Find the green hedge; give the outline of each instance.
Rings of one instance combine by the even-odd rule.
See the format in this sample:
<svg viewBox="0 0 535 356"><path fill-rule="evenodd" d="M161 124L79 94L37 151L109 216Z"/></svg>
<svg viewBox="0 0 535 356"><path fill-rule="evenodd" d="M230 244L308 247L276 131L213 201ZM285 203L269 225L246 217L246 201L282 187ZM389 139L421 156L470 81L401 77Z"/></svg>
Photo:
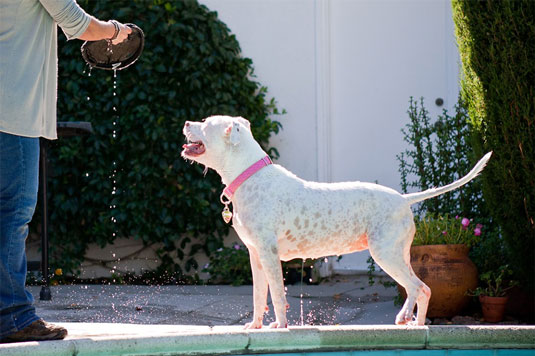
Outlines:
<svg viewBox="0 0 535 356"><path fill-rule="evenodd" d="M271 134L277 133L281 124L270 118L278 113L274 100L266 100L266 89L254 80L252 61L240 56L240 45L224 23L218 20L217 15L195 1L108 1L78 0L79 4L89 13L101 19L115 19L136 24L143 29L146 37L144 52L137 63L113 76L113 72L95 69L90 71L83 61L80 52L81 41L66 42L61 34L59 49L58 121L90 121L95 131L91 136L60 139L51 146L51 160L52 176L49 180L50 226L52 265L76 272L89 244L96 243L103 247L120 237L133 237L148 245L162 242L163 248L158 251L161 264L158 271L179 275L183 272L174 257L184 262L187 270L198 269L198 264L192 256L202 249L208 254L222 246L222 239L230 230L220 217L222 206L218 199L223 186L218 175L212 171L204 172L202 165L192 165L179 157L184 141L182 130L185 120L198 120L213 114L240 115L250 119L254 135L273 157L279 155L275 149L266 147Z"/></svg>
<svg viewBox="0 0 535 356"><path fill-rule="evenodd" d="M494 154L482 176L484 196L494 219L501 226L504 239L511 254L511 263L516 269L516 276L533 289L535 285L535 59L535 2L530 0L506 1L489 1L453 0L453 13L462 64L462 93L467 105L474 133L473 142L477 155L492 150Z"/></svg>

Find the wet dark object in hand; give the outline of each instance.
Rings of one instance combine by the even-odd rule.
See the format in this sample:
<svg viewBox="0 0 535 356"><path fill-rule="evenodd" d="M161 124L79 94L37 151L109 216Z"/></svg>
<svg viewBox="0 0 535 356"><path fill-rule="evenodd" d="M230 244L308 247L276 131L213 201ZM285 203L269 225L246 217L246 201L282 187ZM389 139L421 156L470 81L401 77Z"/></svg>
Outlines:
<svg viewBox="0 0 535 356"><path fill-rule="evenodd" d="M106 40L92 41L85 41L81 48L82 56L87 63L93 68L97 68L109 70L121 70L135 63L143 51L144 45L144 33L137 25L128 23L126 26L130 27L132 31L124 41L114 45L110 42Z"/></svg>

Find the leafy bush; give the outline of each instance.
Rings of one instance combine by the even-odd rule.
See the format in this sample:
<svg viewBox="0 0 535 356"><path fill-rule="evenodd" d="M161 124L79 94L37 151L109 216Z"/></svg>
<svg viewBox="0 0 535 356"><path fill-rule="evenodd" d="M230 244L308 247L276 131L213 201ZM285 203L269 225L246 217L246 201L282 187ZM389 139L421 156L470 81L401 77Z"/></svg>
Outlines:
<svg viewBox="0 0 535 356"><path fill-rule="evenodd" d="M478 155L491 150L495 152L482 176L484 198L494 219L500 224L505 242L511 254L510 262L516 277L533 290L535 285L535 86L535 2L530 0L508 1L485 1L453 0L453 12L457 38L462 62L462 94L467 106L473 130L473 148Z"/></svg>
<svg viewBox="0 0 535 356"><path fill-rule="evenodd" d="M114 72L88 69L80 56L80 41L59 41L58 121L90 121L95 133L86 137L58 139L51 149L51 166L53 173L49 181L50 227L52 266L62 267L64 271L76 271L89 243L96 243L103 247L120 237L133 237L148 245L159 243L160 272L175 276L183 272L176 259L183 261L186 271L195 269L199 266L192 256L199 251L209 254L219 247L229 228L221 219L219 195L223 187L220 179L215 172L203 172L203 166L189 164L179 156L183 142L182 128L185 120L198 120L213 114L239 115L249 118L254 136L273 157L279 155L275 149L267 147L270 135L279 131L280 123L269 118L278 113L274 100L266 100L266 88L254 81L252 60L241 57L239 43L225 25L217 19L217 14L195 1L103 1L78 0L79 4L89 13L103 19L115 18L122 22L136 23L145 33L145 49L138 62L114 76Z"/></svg>
<svg viewBox="0 0 535 356"><path fill-rule="evenodd" d="M204 267L203 272L210 273L210 278L209 282L216 283L231 284L235 286L252 283L252 274L248 252L245 246L239 244L235 244L231 247L220 247L210 258L210 262Z"/></svg>
<svg viewBox="0 0 535 356"><path fill-rule="evenodd" d="M414 188L418 191L422 191L432 188L446 185L460 178L468 173L477 159L474 154L468 141L469 134L468 119L462 100L457 103L454 116L450 116L446 110L434 120L430 118L424 104L425 99L421 98L419 103L410 97L408 114L410 121L402 131L405 141L410 144L409 148L397 156L401 178L401 186L403 193L408 193L410 188ZM462 187L435 198L427 200L414 207L416 214L422 216L427 212L432 214L451 215L459 214L465 216L473 216L481 219L486 216L481 197L480 184L477 179Z"/></svg>

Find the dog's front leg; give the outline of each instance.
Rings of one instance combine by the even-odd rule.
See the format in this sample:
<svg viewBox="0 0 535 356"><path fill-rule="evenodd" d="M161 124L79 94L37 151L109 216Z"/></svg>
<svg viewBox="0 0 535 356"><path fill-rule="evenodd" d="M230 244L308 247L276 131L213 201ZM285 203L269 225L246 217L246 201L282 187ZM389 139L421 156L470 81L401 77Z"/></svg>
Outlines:
<svg viewBox="0 0 535 356"><path fill-rule="evenodd" d="M258 329L262 327L264 314L267 309L267 302L268 282L261 265L258 253L254 247L248 246L253 279L253 298L254 302L253 321L245 324L245 329Z"/></svg>
<svg viewBox="0 0 535 356"><path fill-rule="evenodd" d="M260 262L268 281L271 298L274 306L276 321L270 324L269 328L284 328L288 327L286 313L288 305L285 294L282 271L280 259L278 254L278 250L276 244L270 245L266 243L258 247Z"/></svg>

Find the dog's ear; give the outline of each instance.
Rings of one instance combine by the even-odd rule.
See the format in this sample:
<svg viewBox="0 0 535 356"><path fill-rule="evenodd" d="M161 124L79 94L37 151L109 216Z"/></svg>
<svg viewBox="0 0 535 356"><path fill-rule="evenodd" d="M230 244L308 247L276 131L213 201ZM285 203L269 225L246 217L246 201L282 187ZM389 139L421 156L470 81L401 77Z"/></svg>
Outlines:
<svg viewBox="0 0 535 356"><path fill-rule="evenodd" d="M240 124L237 122L233 122L227 127L225 131L225 135L229 138L229 140L232 145L236 145L239 144L240 140Z"/></svg>
<svg viewBox="0 0 535 356"><path fill-rule="evenodd" d="M250 130L250 122L246 119L242 117L237 117L236 119L242 124L249 130Z"/></svg>

